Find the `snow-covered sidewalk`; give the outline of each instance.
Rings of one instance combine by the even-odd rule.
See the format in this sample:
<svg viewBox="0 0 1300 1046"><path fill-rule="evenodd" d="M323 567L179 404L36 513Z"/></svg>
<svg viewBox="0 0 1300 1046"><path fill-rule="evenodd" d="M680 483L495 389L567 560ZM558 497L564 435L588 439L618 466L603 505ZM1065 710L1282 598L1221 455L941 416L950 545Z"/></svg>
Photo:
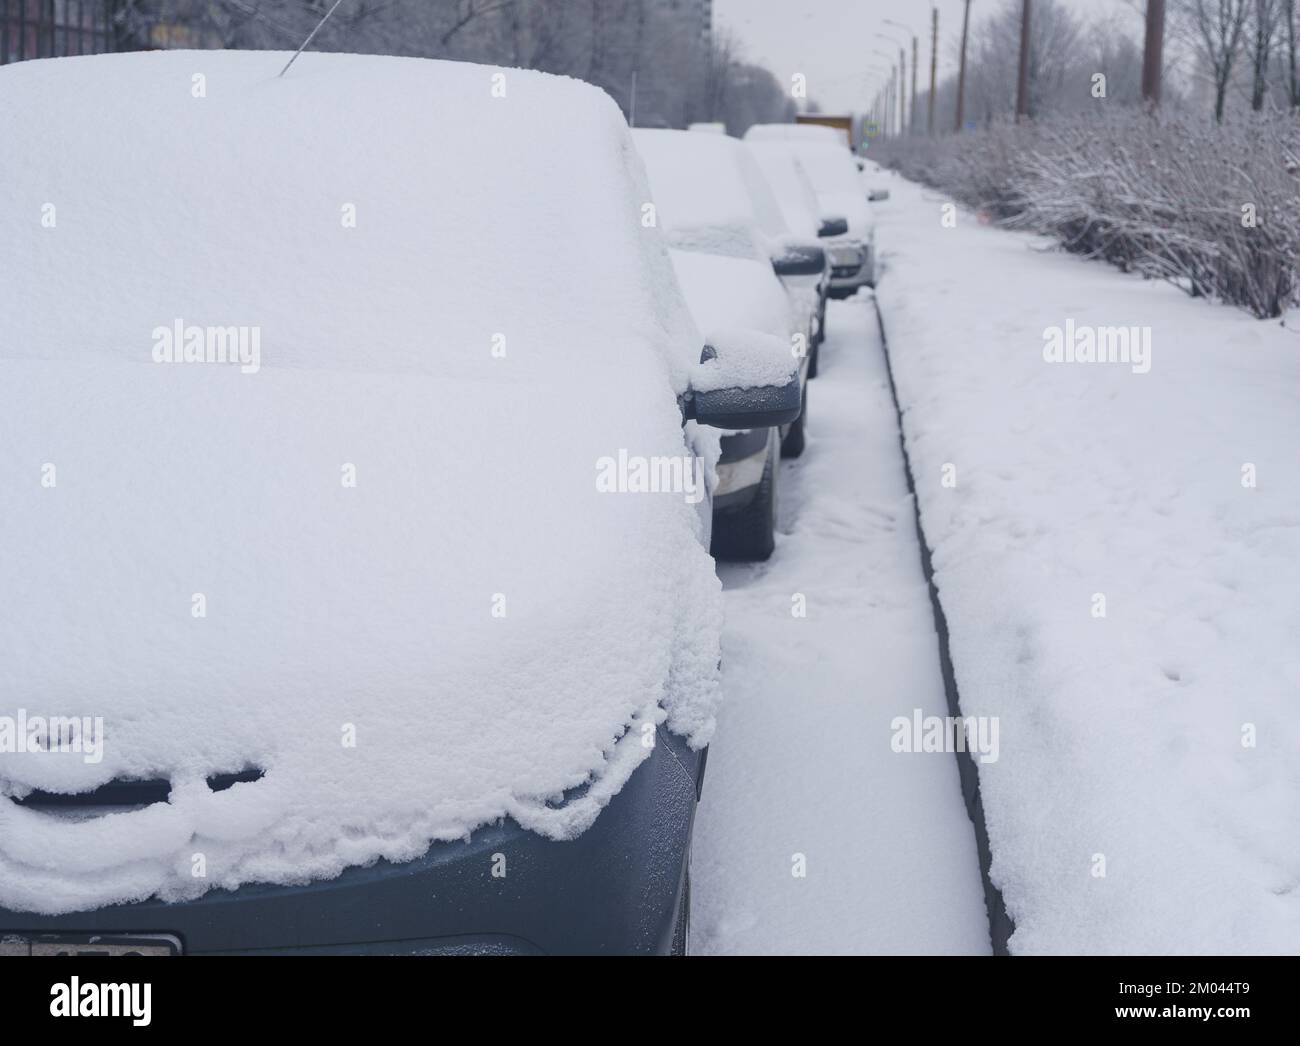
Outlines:
<svg viewBox="0 0 1300 1046"><path fill-rule="evenodd" d="M946 228L942 197L881 174L894 190L877 231L885 270L880 295L926 534L930 542L965 714L1000 717L1000 760L979 768L997 884L1017 925L1012 952L1300 952L1300 395L1300 333L1065 254L1045 253L1036 238L989 228L964 211ZM1120 347L1117 327L1130 327L1130 362L1088 362L1088 345ZM1131 350L1150 341L1146 362Z"/></svg>
<svg viewBox="0 0 1300 1046"><path fill-rule="evenodd" d="M724 703L709 760L693 851L693 951L708 953L989 953L990 941L972 826L963 805L955 757L946 753L899 754L891 749L891 722L897 717L946 714L931 607L922 570L874 310L868 298L831 306L819 377L809 388L809 447L801 460L782 466L778 550L766 566L725 568ZM803 598L807 616L794 616Z"/></svg>

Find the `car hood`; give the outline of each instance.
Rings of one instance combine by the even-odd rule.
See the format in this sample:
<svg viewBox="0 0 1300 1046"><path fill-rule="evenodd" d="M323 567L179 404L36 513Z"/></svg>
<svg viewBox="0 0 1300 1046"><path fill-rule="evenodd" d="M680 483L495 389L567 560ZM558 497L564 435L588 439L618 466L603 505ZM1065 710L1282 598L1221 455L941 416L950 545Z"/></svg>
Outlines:
<svg viewBox="0 0 1300 1046"><path fill-rule="evenodd" d="M113 779L167 779L170 803L82 820L0 800L0 901L10 907L59 910L151 895L186 896L212 884L315 878L381 856L400 860L503 815L557 838L582 831L644 755L638 725L662 721L701 744L711 730L719 614L717 584L683 496L598 493L595 453L683 454L674 399L634 365L575 413L565 384L478 382L266 370L254 378L193 368L0 361L0 486L8 492L0 529L0 716L103 719L103 752L0 752L0 793L86 793ZM251 768L263 778L214 793L206 779ZM562 791L595 781L578 802L556 806ZM191 877L200 854L205 878Z"/></svg>

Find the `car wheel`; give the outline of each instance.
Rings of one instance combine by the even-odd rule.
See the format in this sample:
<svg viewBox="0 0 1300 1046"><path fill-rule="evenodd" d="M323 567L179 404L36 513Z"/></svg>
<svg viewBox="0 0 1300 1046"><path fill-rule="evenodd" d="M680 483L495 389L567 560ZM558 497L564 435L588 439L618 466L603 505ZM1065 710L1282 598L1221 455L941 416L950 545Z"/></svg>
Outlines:
<svg viewBox="0 0 1300 1046"><path fill-rule="evenodd" d="M728 561L755 562L769 559L774 549L777 489L779 466L774 444L778 441L769 438L769 450L761 480L754 498L744 509L734 512L723 512L715 516L710 551L716 559Z"/></svg>
<svg viewBox="0 0 1300 1046"><path fill-rule="evenodd" d="M799 418L791 425L782 443L781 454L782 458L799 458L806 448L805 425L807 414L807 387L805 386L802 396L802 404Z"/></svg>
<svg viewBox="0 0 1300 1046"><path fill-rule="evenodd" d="M676 956L685 956L689 954L691 891L691 884L688 853L684 882L683 892L671 946L671 955Z"/></svg>
<svg viewBox="0 0 1300 1046"><path fill-rule="evenodd" d="M807 378L810 380L818 376L818 364L820 345L820 341L813 343L813 347L809 355L809 361L807 374Z"/></svg>

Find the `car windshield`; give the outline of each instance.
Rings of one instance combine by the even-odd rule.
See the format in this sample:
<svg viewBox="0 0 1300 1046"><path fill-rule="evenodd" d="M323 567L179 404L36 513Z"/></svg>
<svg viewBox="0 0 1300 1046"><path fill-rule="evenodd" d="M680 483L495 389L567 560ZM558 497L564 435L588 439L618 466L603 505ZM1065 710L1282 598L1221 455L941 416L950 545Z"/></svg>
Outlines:
<svg viewBox="0 0 1300 1046"><path fill-rule="evenodd" d="M786 223L792 231L805 236L817 236L820 208L815 191L796 155L784 142L751 142L750 149L773 191L784 214Z"/></svg>

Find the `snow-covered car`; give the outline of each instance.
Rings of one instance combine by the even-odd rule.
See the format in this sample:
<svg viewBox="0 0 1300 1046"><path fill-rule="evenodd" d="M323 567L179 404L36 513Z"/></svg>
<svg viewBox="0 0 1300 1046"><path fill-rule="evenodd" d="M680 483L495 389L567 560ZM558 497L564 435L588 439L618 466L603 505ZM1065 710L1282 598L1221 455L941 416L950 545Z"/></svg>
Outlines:
<svg viewBox="0 0 1300 1046"><path fill-rule="evenodd" d="M848 227L845 233L835 236L827 251L831 267L830 297L849 298L864 286L873 287L875 282L874 223L867 201L867 193L852 155L842 143L829 141L817 133L829 129L810 126L782 125L756 125L748 130L744 139L748 142L776 143L793 151L816 191L823 215L844 218Z"/></svg>
<svg viewBox="0 0 1300 1046"><path fill-rule="evenodd" d="M847 150L847 141L844 133L834 128L819 124L776 123L772 124L754 124L746 131L745 140L752 142L757 141L825 145Z"/></svg>
<svg viewBox="0 0 1300 1046"><path fill-rule="evenodd" d="M36 947L157 952L651 952L683 949L688 921L688 852L718 691L721 590L707 550L719 430L787 425L801 409L795 361L703 345L660 235L640 221L648 189L623 117L604 92L570 79L510 69L503 101L501 71L471 64L307 52L282 80L283 53L146 52L26 63L0 68L0 185L0 489L0 936L8 950Z"/></svg>
<svg viewBox="0 0 1300 1046"><path fill-rule="evenodd" d="M829 256L842 258L856 254L859 248L848 236L848 222L843 216L823 214L816 192L796 154L783 141L757 139L746 144L760 167L782 211L788 228L797 236L821 241ZM830 280L823 280L820 287L816 345L824 341L826 329L826 301L829 296ZM818 369L818 353L815 348L810 357L809 377L815 377Z"/></svg>
<svg viewBox="0 0 1300 1046"><path fill-rule="evenodd" d="M825 252L815 241L801 240L791 232L759 167L743 143L733 138L685 131L637 130L632 133L649 175L657 223L667 237L676 273L699 328L712 346L729 345L734 353L773 353L783 346L787 358L798 359L801 377L806 381L811 355L816 351L820 306L827 277ZM806 384L803 392L804 414L780 432L749 429L724 435L714 510L713 553L723 559L764 560L774 548L776 490L780 456L797 457L805 448Z"/></svg>

